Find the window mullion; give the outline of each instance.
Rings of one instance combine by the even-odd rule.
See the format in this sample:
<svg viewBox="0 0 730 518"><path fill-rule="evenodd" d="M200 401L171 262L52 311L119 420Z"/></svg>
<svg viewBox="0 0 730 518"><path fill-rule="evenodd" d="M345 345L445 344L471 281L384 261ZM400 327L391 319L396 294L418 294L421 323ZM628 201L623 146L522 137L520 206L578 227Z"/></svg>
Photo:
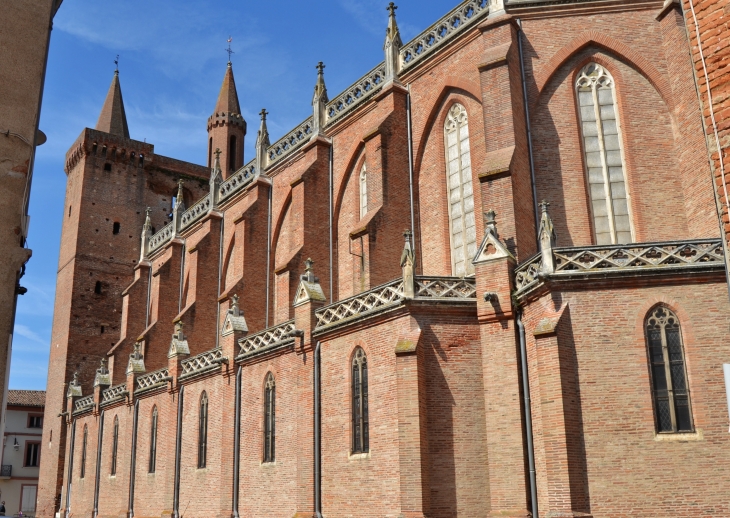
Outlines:
<svg viewBox="0 0 730 518"><path fill-rule="evenodd" d="M608 220L612 244L614 244L618 241L614 218L612 194L611 192L609 172L607 163L604 136L598 96L598 82L592 82L591 89L593 100L593 104L596 121L598 142L599 146L604 184L604 192L606 196L606 204Z"/></svg>
<svg viewBox="0 0 730 518"><path fill-rule="evenodd" d="M668 348L668 343L666 338L665 325L661 325L660 327L664 365L667 387L667 392L670 412L670 416L672 424L672 431L676 432L678 428L676 416L675 402L672 378L671 375L671 366Z"/></svg>

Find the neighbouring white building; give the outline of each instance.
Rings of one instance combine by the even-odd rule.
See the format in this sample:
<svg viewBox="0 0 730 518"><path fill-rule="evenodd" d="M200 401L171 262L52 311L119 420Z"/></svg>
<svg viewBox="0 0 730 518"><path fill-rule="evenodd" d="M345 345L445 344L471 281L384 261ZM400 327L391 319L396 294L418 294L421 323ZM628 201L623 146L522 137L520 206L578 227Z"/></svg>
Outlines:
<svg viewBox="0 0 730 518"><path fill-rule="evenodd" d="M41 448L45 391L19 390L8 390L5 433L3 439L2 458L0 472L0 500L5 502L6 516L18 516L22 511L22 516L35 517Z"/></svg>

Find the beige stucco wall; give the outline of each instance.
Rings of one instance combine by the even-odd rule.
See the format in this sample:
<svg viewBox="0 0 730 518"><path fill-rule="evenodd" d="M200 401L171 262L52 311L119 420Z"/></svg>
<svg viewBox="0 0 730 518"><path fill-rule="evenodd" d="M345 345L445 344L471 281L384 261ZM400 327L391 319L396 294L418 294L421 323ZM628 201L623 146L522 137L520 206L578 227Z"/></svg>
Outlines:
<svg viewBox="0 0 730 518"><path fill-rule="evenodd" d="M21 496L24 486L38 486L39 467L24 467L24 456L27 442L37 442L41 440L42 428L27 428L29 414L42 415L44 409L40 408L17 409L10 407L6 413L6 429L2 449L2 465L12 465L11 478L0 477L0 500L5 502L6 516L14 516L21 508ZM18 445L17 451L14 445L17 439Z"/></svg>
<svg viewBox="0 0 730 518"><path fill-rule="evenodd" d="M5 405L15 306L15 287L23 265L30 256L30 250L23 248L27 229L26 214L32 174L35 137L40 111L40 106L52 17L62 0L24 0L20 2L0 2L0 101L0 385L3 389L2 409ZM4 424L0 417L0 437Z"/></svg>

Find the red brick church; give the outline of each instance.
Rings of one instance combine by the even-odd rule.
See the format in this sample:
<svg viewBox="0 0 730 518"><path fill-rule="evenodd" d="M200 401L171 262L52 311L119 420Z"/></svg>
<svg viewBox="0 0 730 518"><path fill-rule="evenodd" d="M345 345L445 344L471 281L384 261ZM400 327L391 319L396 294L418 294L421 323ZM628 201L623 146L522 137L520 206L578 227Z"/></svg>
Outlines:
<svg viewBox="0 0 730 518"><path fill-rule="evenodd" d="M131 139L116 73L95 129L85 128L66 156L67 186L53 325L38 509L42 517L403 517L730 517L730 434L722 364L730 362L730 314L724 248L694 66L682 6L672 0L539 1L465 0L407 44L400 37L393 4L383 14L385 59L340 94L329 96L321 63L316 73L311 116L272 144L266 123L277 107L262 111L255 136L243 119L230 62L208 128L207 167L155 154L154 145ZM255 156L244 162L244 138L256 138Z"/></svg>

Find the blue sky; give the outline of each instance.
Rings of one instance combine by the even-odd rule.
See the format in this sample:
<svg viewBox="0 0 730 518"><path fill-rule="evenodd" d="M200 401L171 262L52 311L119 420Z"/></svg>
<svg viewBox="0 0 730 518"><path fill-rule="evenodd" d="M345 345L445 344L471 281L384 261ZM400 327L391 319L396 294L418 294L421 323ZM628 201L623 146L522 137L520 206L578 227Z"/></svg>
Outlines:
<svg viewBox="0 0 730 518"><path fill-rule="evenodd" d="M311 98L318 60L326 64L325 77L331 99L383 59L382 44L387 21L386 0L310 0L290 2L214 0L95 1L65 0L54 21L40 124L49 141L38 149L30 205L31 222L28 246L34 251L22 283L29 293L19 298L10 375L10 389L45 389L66 176L63 170L65 153L85 127L94 127L113 75L115 55L120 54L120 77L131 138L152 142L157 153L203 165L206 157L206 121L214 107L227 62L226 39L232 35L233 65L242 112L249 124L245 160L252 158L259 111L264 107L269 111L268 124L272 143L311 114ZM456 5L457 1L401 0L396 14L404 43L411 39Z"/></svg>

